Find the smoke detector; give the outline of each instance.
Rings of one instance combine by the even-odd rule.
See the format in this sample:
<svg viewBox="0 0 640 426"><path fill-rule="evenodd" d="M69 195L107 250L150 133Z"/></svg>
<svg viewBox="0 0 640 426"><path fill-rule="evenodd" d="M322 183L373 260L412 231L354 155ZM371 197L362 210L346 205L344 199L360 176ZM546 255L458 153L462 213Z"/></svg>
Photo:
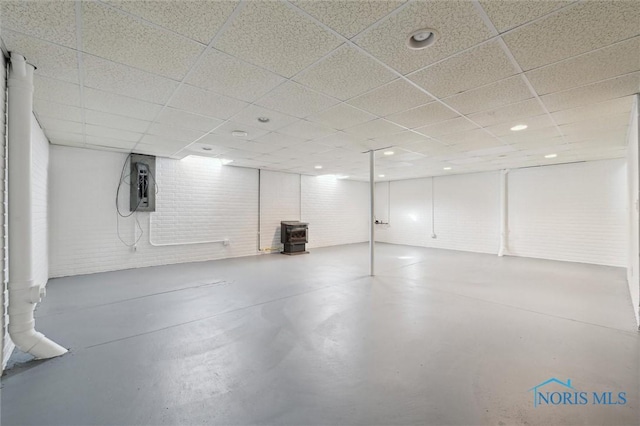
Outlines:
<svg viewBox="0 0 640 426"><path fill-rule="evenodd" d="M239 130L235 130L231 132L231 133L233 137L242 138L246 137L249 134L245 131Z"/></svg>
<svg viewBox="0 0 640 426"><path fill-rule="evenodd" d="M432 45L438 39L438 34L435 29L425 28L413 32L409 37L407 41L407 48L414 50L420 50L428 47Z"/></svg>

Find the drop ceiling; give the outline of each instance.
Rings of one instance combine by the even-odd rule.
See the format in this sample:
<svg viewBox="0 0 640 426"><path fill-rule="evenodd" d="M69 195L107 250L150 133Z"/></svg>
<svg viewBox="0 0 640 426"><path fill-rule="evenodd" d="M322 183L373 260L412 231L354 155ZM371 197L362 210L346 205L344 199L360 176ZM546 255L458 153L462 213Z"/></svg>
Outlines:
<svg viewBox="0 0 640 426"><path fill-rule="evenodd" d="M24 55L35 67L34 110L51 144L121 152L135 152L179 159L192 154L233 160L232 165L307 174L334 174L362 180L368 178L367 150L393 150L394 155L378 155L378 170L387 180L622 157L626 154L626 139L633 94L640 91L640 1L255 1L247 2L203 1L1 1L0 36L7 50ZM436 30L437 42L422 51L407 48L407 38L422 27ZM529 127L517 133L509 129L518 123ZM236 129L247 133L244 138L231 136Z"/></svg>

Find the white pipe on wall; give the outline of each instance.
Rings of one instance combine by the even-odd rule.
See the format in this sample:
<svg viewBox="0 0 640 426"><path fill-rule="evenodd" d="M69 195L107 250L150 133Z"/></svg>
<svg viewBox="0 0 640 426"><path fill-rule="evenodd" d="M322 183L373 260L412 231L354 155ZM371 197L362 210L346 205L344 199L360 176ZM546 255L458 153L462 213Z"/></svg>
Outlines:
<svg viewBox="0 0 640 426"><path fill-rule="evenodd" d="M30 353L37 359L45 359L62 355L68 351L35 330L34 308L45 294L44 288L35 283L33 274L32 201L31 177L32 173L32 148L31 133L33 82L34 67L26 62L23 56L12 53L8 82L8 210L9 304L8 308L9 318L8 328L11 339L20 350Z"/></svg>
<svg viewBox="0 0 640 426"><path fill-rule="evenodd" d="M370 226L370 275L373 276L375 272L375 177L375 151L371 150L369 153L370 157Z"/></svg>
<svg viewBox="0 0 640 426"><path fill-rule="evenodd" d="M498 253L498 256L504 256L508 250L508 175L509 169L501 170L500 177L500 245Z"/></svg>

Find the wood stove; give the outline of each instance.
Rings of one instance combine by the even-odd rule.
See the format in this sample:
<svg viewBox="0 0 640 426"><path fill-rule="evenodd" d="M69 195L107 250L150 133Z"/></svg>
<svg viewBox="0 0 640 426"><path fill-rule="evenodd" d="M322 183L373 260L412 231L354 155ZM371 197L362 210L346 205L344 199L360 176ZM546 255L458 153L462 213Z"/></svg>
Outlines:
<svg viewBox="0 0 640 426"><path fill-rule="evenodd" d="M308 253L305 248L305 244L308 243L308 223L305 223L297 221L281 221L281 241L284 245L284 250L280 253L290 255L294 255Z"/></svg>

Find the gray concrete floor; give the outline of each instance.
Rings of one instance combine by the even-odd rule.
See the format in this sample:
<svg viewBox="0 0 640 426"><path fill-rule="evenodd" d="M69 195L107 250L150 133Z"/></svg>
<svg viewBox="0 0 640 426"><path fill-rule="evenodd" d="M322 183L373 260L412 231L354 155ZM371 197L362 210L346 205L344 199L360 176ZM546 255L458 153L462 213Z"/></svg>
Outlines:
<svg viewBox="0 0 640 426"><path fill-rule="evenodd" d="M72 351L61 358L14 367L2 380L2 425L181 424L396 425L461 425L640 424L640 336L636 330L623 269L609 267L381 244L377 245L378 276L367 277L367 244L316 249L303 256L272 255L139 269L50 280L47 298L37 310L37 328ZM567 405L534 407L530 388L552 377L571 382L578 391L627 392L626 405Z"/></svg>

